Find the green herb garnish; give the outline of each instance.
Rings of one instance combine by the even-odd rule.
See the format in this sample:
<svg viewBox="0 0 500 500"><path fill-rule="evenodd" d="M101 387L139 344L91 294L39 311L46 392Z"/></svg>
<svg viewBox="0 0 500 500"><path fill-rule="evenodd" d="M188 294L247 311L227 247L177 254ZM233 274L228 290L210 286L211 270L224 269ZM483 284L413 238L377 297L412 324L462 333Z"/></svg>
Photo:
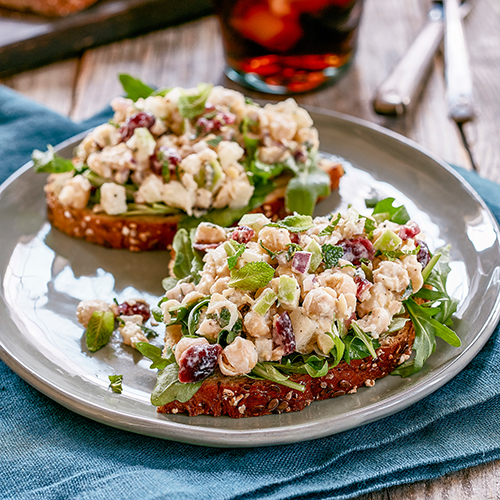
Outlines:
<svg viewBox="0 0 500 500"><path fill-rule="evenodd" d="M252 291L266 286L273 277L275 272L274 268L265 262L254 261L246 264L240 269L231 271L231 278L228 283L228 287L238 288L243 290Z"/></svg>
<svg viewBox="0 0 500 500"><path fill-rule="evenodd" d="M332 268L338 265L338 261L344 254L344 250L341 246L337 246L329 244L324 244L321 248L322 250L323 260L327 269Z"/></svg>
<svg viewBox="0 0 500 500"><path fill-rule="evenodd" d="M32 152L32 159L36 173L61 173L76 170L71 160L66 159L60 156L56 153L51 145L48 145L46 153L36 149Z"/></svg>
<svg viewBox="0 0 500 500"><path fill-rule="evenodd" d="M108 344L109 341L114 330L115 320L113 313L109 311L95 311L92 315L87 326L86 343L87 347L91 352L95 352Z"/></svg>
<svg viewBox="0 0 500 500"><path fill-rule="evenodd" d="M294 215L288 216L278 222L274 223L267 224L267 226L272 227L276 227L285 229L293 233L300 233L312 228L314 224L311 216L307 215L302 215L295 213Z"/></svg>
<svg viewBox="0 0 500 500"><path fill-rule="evenodd" d="M176 401L183 403L189 401L199 389L204 381L202 381L195 383L183 383L179 382L178 377L179 368L177 363L171 363L163 369L158 372L156 384L151 395L151 403L155 406L161 406Z"/></svg>

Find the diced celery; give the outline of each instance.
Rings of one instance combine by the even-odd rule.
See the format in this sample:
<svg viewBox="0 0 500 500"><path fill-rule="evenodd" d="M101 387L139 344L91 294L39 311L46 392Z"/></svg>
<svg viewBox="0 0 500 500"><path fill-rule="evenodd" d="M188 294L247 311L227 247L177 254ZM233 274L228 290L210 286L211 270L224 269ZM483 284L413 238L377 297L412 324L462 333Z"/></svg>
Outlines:
<svg viewBox="0 0 500 500"><path fill-rule="evenodd" d="M373 282L373 274L372 269L369 268L365 263L361 263L361 268L365 274L366 279L369 281Z"/></svg>
<svg viewBox="0 0 500 500"><path fill-rule="evenodd" d="M224 243L224 248L228 256L229 257L230 257L236 254L237 250L238 250L237 243L235 240L229 240Z"/></svg>
<svg viewBox="0 0 500 500"><path fill-rule="evenodd" d="M255 214L245 214L241 219L238 224L240 226L246 226L251 228L257 233L267 224L271 222L266 216L260 213Z"/></svg>
<svg viewBox="0 0 500 500"><path fill-rule="evenodd" d="M315 272L321 263L323 259L322 251L320 246L313 238L308 244L305 249L305 251L311 252L312 256L311 257L311 261L309 267L309 272Z"/></svg>
<svg viewBox="0 0 500 500"><path fill-rule="evenodd" d="M210 163L214 170L213 177L213 181L212 179L210 190L214 190L217 186L222 177L223 177L224 173L220 164L217 160L212 160Z"/></svg>
<svg viewBox="0 0 500 500"><path fill-rule="evenodd" d="M293 277L285 275L281 275L279 279L278 290L278 298L282 306L287 307L297 307L299 299L300 293L300 288L296 279Z"/></svg>
<svg viewBox="0 0 500 500"><path fill-rule="evenodd" d="M388 229L373 243L374 249L382 251L393 251L397 249L401 246L402 242L401 238L392 231Z"/></svg>
<svg viewBox="0 0 500 500"><path fill-rule="evenodd" d="M267 289L257 300L252 307L254 311L263 316L265 315L270 308L274 303L279 296L271 289Z"/></svg>

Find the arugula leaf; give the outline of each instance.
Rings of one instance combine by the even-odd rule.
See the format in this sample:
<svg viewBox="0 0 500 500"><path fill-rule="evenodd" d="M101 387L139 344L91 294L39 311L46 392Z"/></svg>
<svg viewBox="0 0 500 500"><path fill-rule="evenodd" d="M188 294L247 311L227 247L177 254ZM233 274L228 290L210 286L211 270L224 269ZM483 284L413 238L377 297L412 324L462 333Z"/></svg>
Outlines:
<svg viewBox="0 0 500 500"><path fill-rule="evenodd" d="M389 324L388 328L385 333L392 333L401 330L409 320L408 318L400 317L394 317Z"/></svg>
<svg viewBox="0 0 500 500"><path fill-rule="evenodd" d="M380 200L376 197L373 198L365 199L365 204L366 208L375 208L375 207Z"/></svg>
<svg viewBox="0 0 500 500"><path fill-rule="evenodd" d="M184 91L182 91L178 101L178 106L180 114L184 117L189 119L193 119L200 115L204 112L206 102L213 87L211 84L201 83L197 87L197 92L193 94L189 94Z"/></svg>
<svg viewBox="0 0 500 500"><path fill-rule="evenodd" d="M242 318L238 318L233 327L230 331L225 329L221 331L218 335L217 339L217 343L221 345L223 348L230 344L235 340L237 336L241 335L243 324Z"/></svg>
<svg viewBox="0 0 500 500"><path fill-rule="evenodd" d="M325 244L321 246L323 256L323 260L327 269L337 266L339 260L344 254L344 250L341 246L337 246L329 244Z"/></svg>
<svg viewBox="0 0 500 500"><path fill-rule="evenodd" d="M287 211L308 215L312 215L318 198L330 195L330 187L331 181L328 174L316 166L315 162L310 158L305 165L296 176L289 181L285 193L285 204Z"/></svg>
<svg viewBox="0 0 500 500"><path fill-rule="evenodd" d="M341 214L339 213L338 213L335 219L318 234L318 236L322 236L331 235L335 229L339 222L341 218Z"/></svg>
<svg viewBox="0 0 500 500"><path fill-rule="evenodd" d="M313 227L313 221L311 216L307 215L301 215L295 212L294 215L288 216L281 220L274 223L270 223L265 226L272 227L277 227L285 229L293 233L298 233L303 232Z"/></svg>
<svg viewBox="0 0 500 500"><path fill-rule="evenodd" d="M330 334L334 342L334 348L330 351L330 355L334 358L333 364L330 364L330 368L336 367L342 360L343 358L346 346L339 336L334 335Z"/></svg>
<svg viewBox="0 0 500 500"><path fill-rule="evenodd" d="M154 362L148 367L151 369L163 369L170 364L175 362L175 358L171 350L168 348L168 355L166 358L162 357L162 349L147 342L136 342L136 349L144 356Z"/></svg>
<svg viewBox="0 0 500 500"><path fill-rule="evenodd" d="M192 243L192 238L186 229L182 228L177 231L174 237L172 245L175 252L175 259L173 269L174 275L179 279L188 279L198 284L200 277L199 273L203 267L203 260L200 252L193 248Z"/></svg>
<svg viewBox="0 0 500 500"><path fill-rule="evenodd" d="M207 298L202 300L195 305L191 310L188 317L187 322L187 328L190 335L195 335L196 329L198 326L202 308L208 305L211 299Z"/></svg>
<svg viewBox="0 0 500 500"><path fill-rule="evenodd" d="M252 376L257 378L270 380L284 386L304 392L305 390L305 386L301 384L290 381L289 377L279 372L271 363L267 362L257 363L251 372Z"/></svg>
<svg viewBox="0 0 500 500"><path fill-rule="evenodd" d="M441 254L441 257L437 262L425 282L435 288L441 295L440 299L439 311L434 318L437 321L447 325L452 315L456 310L459 302L449 296L446 289L446 284L448 276L451 270L449 263L450 259L450 245L437 250L437 254Z"/></svg>
<svg viewBox="0 0 500 500"><path fill-rule="evenodd" d="M441 338L454 347L458 347L462 344L459 338L451 329L432 318L439 312L438 308L420 306L411 298L404 301L404 304L409 314L415 329L415 340L413 346L413 350L415 353L415 357L413 361L413 373L418 372L423 366L425 362L434 351L436 346L436 336Z"/></svg>
<svg viewBox="0 0 500 500"><path fill-rule="evenodd" d="M115 320L113 313L110 311L94 311L87 326L86 341L87 348L92 352L95 352L105 346L109 341L114 330Z"/></svg>
<svg viewBox="0 0 500 500"><path fill-rule="evenodd" d="M257 261L246 263L241 269L231 271L231 278L228 283L229 287L250 291L256 290L267 285L273 277L275 272L274 268L265 262Z"/></svg>
<svg viewBox="0 0 500 500"><path fill-rule="evenodd" d="M351 326L354 332L354 338L361 340L366 347L370 355L376 360L377 357L373 343L373 339L366 334L359 326L354 320L351 324Z"/></svg>
<svg viewBox="0 0 500 500"><path fill-rule="evenodd" d="M48 145L46 153L36 149L32 153L32 159L34 168L37 173L41 173L45 172L50 173L61 173L76 170L71 160L66 159L60 156L56 153L51 145Z"/></svg>
<svg viewBox="0 0 500 500"><path fill-rule="evenodd" d="M407 223L410 219L409 215L404 205L397 207L393 206L394 198L385 198L377 203L374 208L372 215L380 214L382 215L381 220L389 220L393 222L402 225Z"/></svg>
<svg viewBox="0 0 500 500"><path fill-rule="evenodd" d="M195 383L183 383L179 382L178 377L179 366L175 363L173 363L158 372L156 384L151 395L151 403L155 406L161 406L176 401L183 403L189 401L199 389L204 381L202 381Z"/></svg>
<svg viewBox="0 0 500 500"><path fill-rule="evenodd" d="M127 97L135 102L140 98L146 98L155 92L155 89L147 85L139 79L134 77L129 74L121 73L119 75L119 79L125 92Z"/></svg>
<svg viewBox="0 0 500 500"><path fill-rule="evenodd" d="M109 388L110 387L111 388L112 392L120 394L122 393L122 387L123 375L109 375L108 378L110 382Z"/></svg>
<svg viewBox="0 0 500 500"><path fill-rule="evenodd" d="M180 210L166 205L163 203L154 203L150 205L146 204L129 203L127 211L119 215L126 217L140 215L169 215L176 214L180 212Z"/></svg>
<svg viewBox="0 0 500 500"><path fill-rule="evenodd" d="M181 279L190 276L191 272L191 263L193 256L192 244L188 232L184 228L177 231L172 244L175 254L175 262L173 268L173 272L177 278Z"/></svg>

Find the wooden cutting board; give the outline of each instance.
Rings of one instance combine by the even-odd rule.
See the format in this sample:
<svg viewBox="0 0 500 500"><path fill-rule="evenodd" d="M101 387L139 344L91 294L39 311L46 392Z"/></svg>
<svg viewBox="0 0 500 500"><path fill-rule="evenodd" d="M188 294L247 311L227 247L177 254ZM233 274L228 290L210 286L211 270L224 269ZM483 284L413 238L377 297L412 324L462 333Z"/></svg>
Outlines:
<svg viewBox="0 0 500 500"><path fill-rule="evenodd" d="M91 47L108 43L200 17L212 13L211 0L101 0L89 8L64 18L52 18L0 9L0 78L77 54Z"/></svg>

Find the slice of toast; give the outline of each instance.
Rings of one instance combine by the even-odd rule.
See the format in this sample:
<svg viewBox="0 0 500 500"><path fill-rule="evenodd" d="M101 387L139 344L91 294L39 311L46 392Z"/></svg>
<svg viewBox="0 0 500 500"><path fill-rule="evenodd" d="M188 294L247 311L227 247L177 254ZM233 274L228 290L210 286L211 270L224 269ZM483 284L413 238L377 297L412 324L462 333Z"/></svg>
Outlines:
<svg viewBox="0 0 500 500"><path fill-rule="evenodd" d="M133 251L160 250L169 249L182 215L154 216L111 216L104 213L94 213L90 208L76 209L62 205L56 196L50 189L46 189L46 197L48 218L52 225L69 236L79 238L105 247L117 249L127 249ZM285 188L279 188L269 194L262 206L253 212L262 212L269 216L281 218L286 214L284 203ZM341 163L335 163L327 170L331 180L331 190L337 189L344 170Z"/></svg>
<svg viewBox="0 0 500 500"><path fill-rule="evenodd" d="M187 403L173 402L157 408L158 413L176 414L186 412L191 416L202 414L216 416L227 415L233 418L238 418L296 411L301 411L312 402L327 399L354 392L362 386L370 387L375 384L375 380L386 376L410 356L415 336L415 329L409 320L402 329L382 340L382 345L376 351L378 357L375 361L371 356L360 360L351 360L350 364L343 361L322 377L314 378L306 374L292 374L290 381L306 385L304 393L275 383L268 380L255 380L244 376L234 377L223 376L218 370L211 376L205 380L201 387Z"/></svg>

